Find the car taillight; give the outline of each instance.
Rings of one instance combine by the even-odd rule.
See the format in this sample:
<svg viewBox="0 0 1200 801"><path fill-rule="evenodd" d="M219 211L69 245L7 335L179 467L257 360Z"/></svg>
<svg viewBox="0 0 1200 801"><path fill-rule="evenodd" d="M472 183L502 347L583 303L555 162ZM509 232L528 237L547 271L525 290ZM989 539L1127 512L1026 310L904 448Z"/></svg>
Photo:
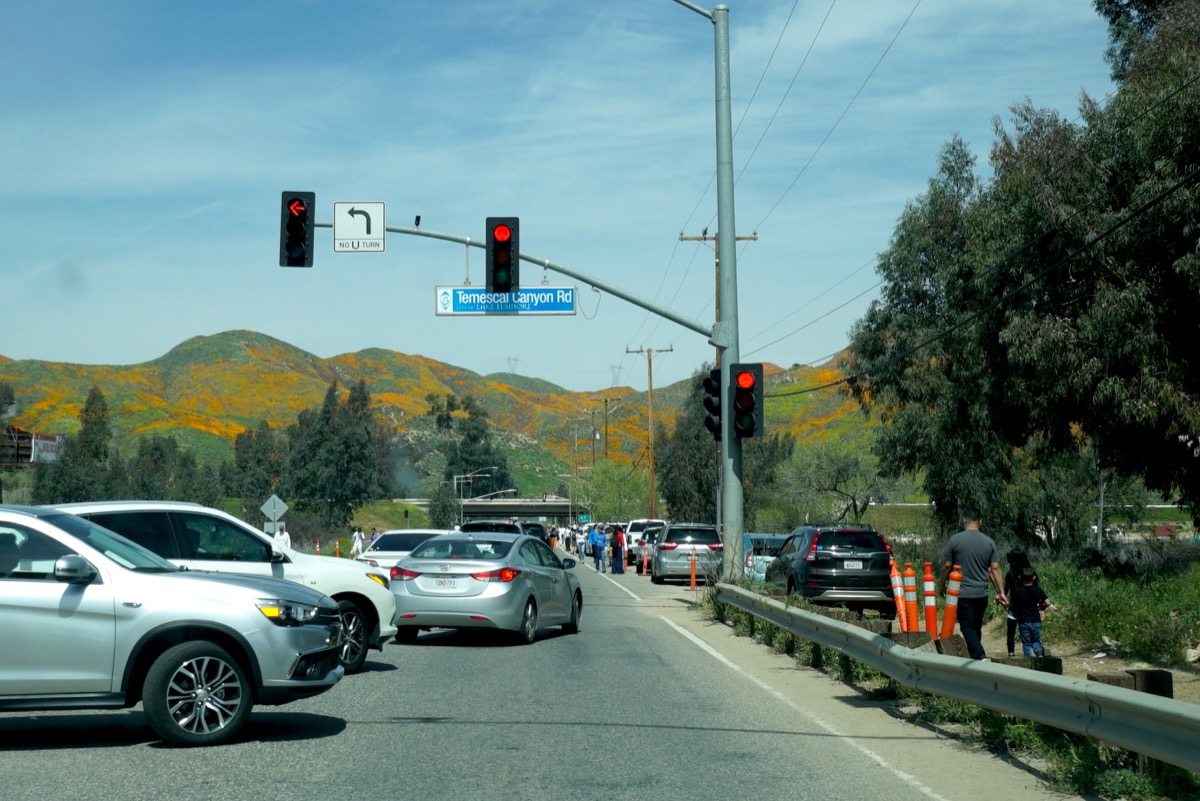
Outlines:
<svg viewBox="0 0 1200 801"><path fill-rule="evenodd" d="M890 553L892 552L892 548L890 544L886 538L881 534L879 536L887 552Z"/></svg>
<svg viewBox="0 0 1200 801"><path fill-rule="evenodd" d="M379 567L378 562L372 559L364 558L358 558L354 560L362 563L368 564L374 567Z"/></svg>
<svg viewBox="0 0 1200 801"><path fill-rule="evenodd" d="M494 570L471 574L474 579L480 581L497 581L506 583L512 582L521 571L511 568L501 568Z"/></svg>
<svg viewBox="0 0 1200 801"><path fill-rule="evenodd" d="M719 552L723 550L723 543L714 543L707 546L712 550Z"/></svg>
<svg viewBox="0 0 1200 801"><path fill-rule="evenodd" d="M815 561L815 555L817 550L817 546L819 538L819 534L814 534L812 542L808 551L805 556L805 561L811 562Z"/></svg>
<svg viewBox="0 0 1200 801"><path fill-rule="evenodd" d="M751 568L753 563L753 551L749 551L746 553L744 566L747 568Z"/></svg>
<svg viewBox="0 0 1200 801"><path fill-rule="evenodd" d="M660 543L658 546L658 550L664 550L668 551L678 548L678 543L669 542L667 543Z"/></svg>
<svg viewBox="0 0 1200 801"><path fill-rule="evenodd" d="M398 580L405 581L412 580L419 577L421 573L402 568L398 567L392 567L390 571L390 576L392 580Z"/></svg>

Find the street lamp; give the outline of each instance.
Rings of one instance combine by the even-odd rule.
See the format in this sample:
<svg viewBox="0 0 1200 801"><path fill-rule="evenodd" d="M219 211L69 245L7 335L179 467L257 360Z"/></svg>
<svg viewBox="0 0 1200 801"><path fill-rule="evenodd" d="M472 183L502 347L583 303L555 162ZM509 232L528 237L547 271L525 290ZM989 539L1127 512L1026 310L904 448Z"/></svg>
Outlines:
<svg viewBox="0 0 1200 801"><path fill-rule="evenodd" d="M474 478L474 476L487 474L486 471L498 469L497 465L477 469L469 473L454 476L455 486L457 491L459 503L459 516L460 526L463 521L463 492L462 488L463 484L462 480Z"/></svg>

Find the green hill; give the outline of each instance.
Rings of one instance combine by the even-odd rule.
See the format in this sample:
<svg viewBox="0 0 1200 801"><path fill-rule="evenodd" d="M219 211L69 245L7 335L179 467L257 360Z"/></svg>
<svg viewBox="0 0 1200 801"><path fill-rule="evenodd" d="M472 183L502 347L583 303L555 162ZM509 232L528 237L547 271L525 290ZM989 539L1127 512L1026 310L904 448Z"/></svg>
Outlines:
<svg viewBox="0 0 1200 801"><path fill-rule="evenodd" d="M628 387L576 393L540 379L500 372L486 376L420 356L373 348L323 359L272 337L247 330L188 339L157 359L137 365L105 366L0 358L0 380L13 386L18 403L16 416L6 422L27 430L48 434L76 432L80 410L92 385L104 392L117 445L128 453L142 436L170 434L204 461L231 458L235 436L265 420L279 429L292 424L301 410L319 405L333 380L345 387L361 379L367 383L378 419L398 432L427 425L428 394L474 396L514 454L513 467L521 475L540 476L547 489L554 487L556 475L592 460L592 425L602 437L595 447L602 457L605 436L610 458L635 464L646 450L647 396ZM805 391L838 380L842 375L835 367L782 369L770 364L766 367L767 431L791 430L801 440L864 435L867 425L850 400L834 387ZM687 381L654 389L655 418L670 421L688 394ZM605 428L605 399L610 410Z"/></svg>

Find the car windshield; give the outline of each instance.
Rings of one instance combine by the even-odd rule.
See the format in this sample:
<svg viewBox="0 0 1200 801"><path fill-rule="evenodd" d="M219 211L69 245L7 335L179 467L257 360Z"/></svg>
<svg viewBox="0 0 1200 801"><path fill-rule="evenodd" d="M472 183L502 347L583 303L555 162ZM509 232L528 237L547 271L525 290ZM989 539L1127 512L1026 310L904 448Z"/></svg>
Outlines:
<svg viewBox="0 0 1200 801"><path fill-rule="evenodd" d="M86 543L104 554L118 564L129 569L142 572L177 572L179 568L156 554L126 538L86 519L69 514L47 515L44 519Z"/></svg>
<svg viewBox="0 0 1200 801"><path fill-rule="evenodd" d="M711 528L673 528L667 531L665 538L665 542L676 543L713 544L721 543L716 530Z"/></svg>
<svg viewBox="0 0 1200 801"><path fill-rule="evenodd" d="M383 552L396 551L411 551L415 548L435 535L428 533L398 533L394 534L384 533L367 550Z"/></svg>
<svg viewBox="0 0 1200 801"><path fill-rule="evenodd" d="M426 542L414 550L410 555L409 559L480 559L489 560L506 558L515 540L497 540L481 538L464 538L443 536Z"/></svg>

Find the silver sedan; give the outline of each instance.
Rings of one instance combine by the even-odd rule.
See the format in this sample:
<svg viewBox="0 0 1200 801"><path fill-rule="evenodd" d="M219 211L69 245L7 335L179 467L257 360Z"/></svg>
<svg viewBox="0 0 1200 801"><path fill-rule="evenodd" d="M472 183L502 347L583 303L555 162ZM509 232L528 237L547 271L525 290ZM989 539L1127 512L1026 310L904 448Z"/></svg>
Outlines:
<svg viewBox="0 0 1200 801"><path fill-rule="evenodd" d="M532 643L540 627L560 625L567 634L579 631L583 600L578 578L570 572L577 562L572 558L560 558L538 537L522 535L485 532L445 534L424 542L392 570L392 589L396 599L397 642L412 642L422 628L490 629L515 632L520 643Z"/></svg>
<svg viewBox="0 0 1200 801"><path fill-rule="evenodd" d="M413 549L427 540L451 532L443 529L400 529L383 531L355 560L375 567L391 568L409 555Z"/></svg>

